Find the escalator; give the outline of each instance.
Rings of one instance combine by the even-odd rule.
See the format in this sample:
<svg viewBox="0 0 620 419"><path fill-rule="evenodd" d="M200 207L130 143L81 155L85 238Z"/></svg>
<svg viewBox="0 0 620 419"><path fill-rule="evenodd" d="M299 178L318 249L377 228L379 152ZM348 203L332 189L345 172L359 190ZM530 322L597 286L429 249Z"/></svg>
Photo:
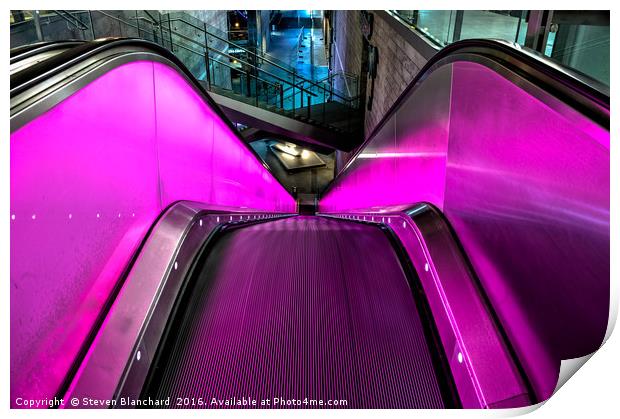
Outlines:
<svg viewBox="0 0 620 419"><path fill-rule="evenodd" d="M454 390L424 299L418 286L409 287L408 278L386 234L377 227L313 216L299 216L238 229L219 239L194 274L193 284L180 304L183 308L170 323L168 337L156 358L142 398L167 399L189 398L197 400L208 394L207 406L211 408L211 399L226 400L236 395L263 401L275 397L279 406L309 407L342 401L344 407L387 408L440 408L456 406Z"/></svg>
<svg viewBox="0 0 620 419"><path fill-rule="evenodd" d="M135 39L107 39L78 45L42 46L11 78L11 406L20 407L16 399L54 398L77 399L80 405L51 407L312 408L498 408L526 406L549 398L556 384L560 360L591 350L600 342L605 295L605 245L609 246L608 220L605 216L605 135L609 136L609 97L596 86L502 42L468 41L452 44L431 60L349 164L322 195L315 215L304 213L259 157L249 148L209 94L174 55L160 46ZM557 131L574 143L578 158L564 157L550 170L542 165L555 163L556 149L535 160L537 170L521 173L528 160L520 156L511 172L452 161L465 134L454 133L447 153L448 122L459 109L451 109L462 75L508 85L528 100L554 110L546 139L550 145ZM526 269L542 262L540 257L519 258L504 256L540 251L544 254L569 257L563 277L570 283L558 296L554 309L561 313L565 299L584 322L574 324L575 337L551 339L539 330L521 327L532 319L547 327L539 297L530 287L556 286L556 276ZM476 185L496 173L534 188L478 201ZM524 246L520 234L534 212L557 229ZM523 202L542 202L557 192L572 221L552 223L556 215L543 213L554 205L519 210ZM583 180L578 188L567 188L555 174L566 172ZM586 295L600 310L573 303L574 295ZM562 118L568 117L589 136L573 134ZM475 162L494 155L472 147ZM552 172L554 181L541 182L533 174ZM589 267L573 254L600 258ZM556 255L562 233L573 239ZM534 119L532 108L510 110ZM525 150L505 142L505 153ZM402 150L395 133L405 131ZM532 299L512 297L515 289ZM475 107L461 106L475 118ZM495 250L505 257L487 258ZM396 119L401 111L413 117ZM420 142L405 143L418 134ZM521 272L518 282L509 274ZM491 124L496 133L504 126Z"/></svg>

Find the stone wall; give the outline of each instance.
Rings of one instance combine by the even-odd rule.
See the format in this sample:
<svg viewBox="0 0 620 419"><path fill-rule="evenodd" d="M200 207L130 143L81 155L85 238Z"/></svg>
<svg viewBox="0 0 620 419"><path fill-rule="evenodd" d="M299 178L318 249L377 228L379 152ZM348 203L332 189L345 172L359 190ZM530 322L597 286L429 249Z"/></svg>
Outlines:
<svg viewBox="0 0 620 419"><path fill-rule="evenodd" d="M371 111L366 111L364 132L367 137L373 130L385 115L396 100L417 74L427 61L422 55L411 46L409 42L397 33L388 22L374 12L374 27L371 44L378 48L378 66L374 89L374 98ZM370 92L370 81L366 90Z"/></svg>
<svg viewBox="0 0 620 419"><path fill-rule="evenodd" d="M409 84L424 65L427 60L417 51L379 13L371 12L374 16L374 30L369 44L378 47L378 65L374 88L374 95L371 111L365 110L364 125L364 132L365 138L369 136L399 96ZM360 11L340 10L334 12L334 41L331 66L334 71L344 71L355 74L362 73L364 42L360 24ZM359 82L367 87L360 89L362 93L366 92L366 99L370 95L371 82L363 73Z"/></svg>
<svg viewBox="0 0 620 419"><path fill-rule="evenodd" d="M360 21L360 13L358 10L352 11L338 10L333 12L331 26L333 37L331 56L332 61L330 65L333 72L344 72L359 75L362 73L363 46L363 36L361 32ZM356 94L354 86L346 86L344 78L336 78L334 88L339 91L352 96Z"/></svg>

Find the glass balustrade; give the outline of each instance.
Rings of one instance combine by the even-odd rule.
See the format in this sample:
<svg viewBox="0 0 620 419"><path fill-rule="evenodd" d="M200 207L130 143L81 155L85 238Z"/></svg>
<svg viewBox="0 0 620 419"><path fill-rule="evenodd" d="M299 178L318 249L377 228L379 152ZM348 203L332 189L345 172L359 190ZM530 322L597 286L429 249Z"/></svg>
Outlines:
<svg viewBox="0 0 620 419"><path fill-rule="evenodd" d="M134 37L157 43L172 51L207 90L255 106L315 124L323 125L327 128L350 133L356 129L359 122L357 93L347 94L334 89L333 79L311 80L298 74L295 68L270 56L230 41L227 34L184 12L174 11L164 13L157 11L111 11L94 10L90 11L51 11L43 13L39 11L38 18L44 20L44 33L37 34L34 22L35 11L13 11L11 15L11 26L12 47L42 41L69 39L90 40L111 36ZM357 79L349 84L357 86Z"/></svg>
<svg viewBox="0 0 620 419"><path fill-rule="evenodd" d="M608 86L610 70L610 29L608 11L548 11L548 25L536 27L533 21L532 34L537 37L542 37L539 52ZM392 10L391 13L412 29L423 36L438 49L457 41L465 39L499 39L516 43L522 46L533 47L525 41L530 21L530 11L520 10Z"/></svg>

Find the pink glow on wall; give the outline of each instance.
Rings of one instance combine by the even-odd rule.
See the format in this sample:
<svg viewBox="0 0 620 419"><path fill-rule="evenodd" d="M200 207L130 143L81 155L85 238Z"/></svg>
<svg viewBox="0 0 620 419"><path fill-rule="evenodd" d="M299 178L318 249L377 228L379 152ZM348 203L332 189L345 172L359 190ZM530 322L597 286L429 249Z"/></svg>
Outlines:
<svg viewBox="0 0 620 419"><path fill-rule="evenodd" d="M377 135L340 176L319 204L321 211L330 213L376 211L410 206L425 200L441 209L453 227L512 343L538 397L544 399L550 396L556 385L561 360L589 354L600 346L607 326L609 295L609 132L569 107L525 81L519 86L484 65L468 62L459 62L437 69L409 95Z"/></svg>
<svg viewBox="0 0 620 419"><path fill-rule="evenodd" d="M444 67L433 73L417 90L416 95L424 106L414 100L404 103L396 116L381 128L374 138L348 167L344 175L335 180L333 189L321 199L320 205L321 211L335 212L354 209L358 211L362 211L394 206L405 203L432 202L441 208L443 203L448 138L450 87L449 81L451 74L450 68ZM432 97L433 101L425 101L426 96ZM399 137L394 137L397 130Z"/></svg>
<svg viewBox="0 0 620 419"><path fill-rule="evenodd" d="M465 247L487 293L491 299L537 393L545 397L550 396L556 385L560 361L589 354L601 345L607 325L609 298L609 132L568 107L554 104L554 98L536 97L482 66L471 63L457 63L454 70L448 165L446 180L444 211Z"/></svg>
<svg viewBox="0 0 620 419"><path fill-rule="evenodd" d="M182 76L163 64L148 62L133 62L110 71L11 135L11 397L38 398L53 397L114 286L151 225L164 208L177 200L189 200L261 211L294 212L295 201L208 106Z"/></svg>

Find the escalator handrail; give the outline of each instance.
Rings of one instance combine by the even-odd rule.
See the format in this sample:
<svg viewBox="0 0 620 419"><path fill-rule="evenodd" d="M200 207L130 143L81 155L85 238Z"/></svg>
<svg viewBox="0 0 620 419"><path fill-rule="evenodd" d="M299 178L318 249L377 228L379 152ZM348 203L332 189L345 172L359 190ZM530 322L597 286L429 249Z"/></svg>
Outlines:
<svg viewBox="0 0 620 419"><path fill-rule="evenodd" d="M410 92L432 72L439 66L459 61L469 61L462 57L467 54L486 58L505 67L581 113L606 129L610 128L609 115L610 105L609 88L586 75L558 64L537 52L524 48L517 44L508 41L488 39L468 39L455 42L443 48L429 60L403 91L365 140L355 151L349 162L353 161L375 137L381 129L394 115L400 106L408 97ZM328 193L348 165L345 165L329 183L324 187L319 195L320 199Z"/></svg>
<svg viewBox="0 0 620 419"><path fill-rule="evenodd" d="M544 55L528 48L522 47L516 43L498 39L471 39L456 42L440 50L438 54L445 56L455 52L469 52L462 50L476 48L480 50L474 52L496 60L500 63L510 67L516 66L510 59L517 59L523 64L546 75L551 78L553 82L541 80L528 73L524 77L551 93L565 89L567 97L569 91L585 96L593 102L609 111L610 95L609 87L585 74L556 62ZM509 57L502 57L503 53ZM559 89L561 84L564 89ZM551 86L556 83L559 86Z"/></svg>
<svg viewBox="0 0 620 419"><path fill-rule="evenodd" d="M13 64L37 54L58 49L63 49L68 48L82 44L85 41L79 40L64 40L60 41L50 41L40 42L12 48L10 51L10 64Z"/></svg>
<svg viewBox="0 0 620 419"><path fill-rule="evenodd" d="M124 38L110 37L84 42L56 56L32 66L26 70L10 77L10 97L13 98L36 84L44 81L68 68L80 63L97 54L116 47L134 46L148 49L157 54L171 61L190 76L189 72L177 57L166 49L158 45L148 41L134 38Z"/></svg>
<svg viewBox="0 0 620 419"><path fill-rule="evenodd" d="M184 64L169 50L153 42L135 38L104 38L93 41L85 41L70 49L31 66L10 76L11 93L10 98L14 97L34 86L67 69L84 62L89 58L111 49L121 47L133 47L145 49L166 59L176 66L199 93L203 99L227 126L230 130L282 187L286 192L290 194L289 190L275 174L273 170L256 151L243 138L235 126L201 84Z"/></svg>

